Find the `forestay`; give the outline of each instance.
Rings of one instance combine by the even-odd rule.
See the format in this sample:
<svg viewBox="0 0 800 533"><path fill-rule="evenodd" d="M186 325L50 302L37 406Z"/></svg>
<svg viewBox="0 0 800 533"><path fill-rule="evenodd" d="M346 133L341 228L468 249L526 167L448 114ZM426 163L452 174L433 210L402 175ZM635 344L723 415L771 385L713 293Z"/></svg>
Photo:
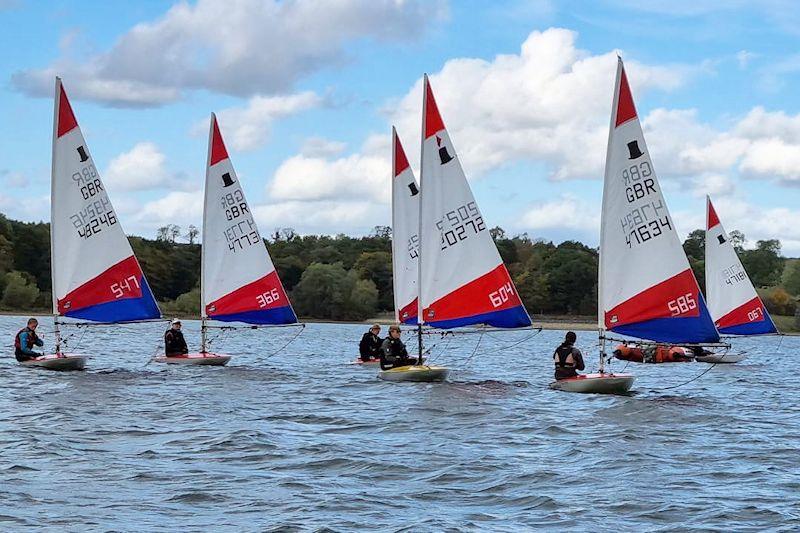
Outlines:
<svg viewBox="0 0 800 533"><path fill-rule="evenodd" d="M601 226L599 296L599 328L630 336L662 342L717 342L719 338L692 270L684 252L652 165L621 58L618 63L605 170Z"/></svg>
<svg viewBox="0 0 800 533"><path fill-rule="evenodd" d="M397 322L408 324L417 324L418 306L418 293L417 289L419 246L418 232L419 226L419 189L397 133L393 126L392 209L392 243L393 287Z"/></svg>
<svg viewBox="0 0 800 533"><path fill-rule="evenodd" d="M531 321L495 245L473 195L437 107L427 76L424 77L423 132L420 187L420 289L422 322L435 327L448 328L477 324L487 324L495 327L510 328L530 326Z"/></svg>
<svg viewBox="0 0 800 533"><path fill-rule="evenodd" d="M160 312L147 282L119 221L95 166L60 79L56 77L51 194L51 243L53 298L53 311L55 315L107 323L160 318Z"/></svg>
<svg viewBox="0 0 800 533"><path fill-rule="evenodd" d="M221 321L235 321L253 324L295 324L297 320L256 224L227 152L215 115L211 115L204 207L201 288L203 317Z"/></svg>
<svg viewBox="0 0 800 533"><path fill-rule="evenodd" d="M720 333L732 335L752 335L778 333L776 328L762 301L758 295L735 250L728 235L721 224L710 198L707 198L707 217L705 245L705 260L706 290L710 313Z"/></svg>

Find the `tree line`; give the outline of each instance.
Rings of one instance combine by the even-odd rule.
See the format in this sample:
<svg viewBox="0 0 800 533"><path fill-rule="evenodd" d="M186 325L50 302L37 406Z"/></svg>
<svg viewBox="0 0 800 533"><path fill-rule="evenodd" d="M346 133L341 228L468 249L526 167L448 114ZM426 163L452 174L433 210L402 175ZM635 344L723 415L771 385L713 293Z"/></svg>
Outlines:
<svg viewBox="0 0 800 533"><path fill-rule="evenodd" d="M364 237L313 235L300 235L290 228L279 228L266 239L270 254L298 315L311 318L337 320L363 320L393 310L391 232L389 227L380 226ZM533 240L526 234L508 236L505 230L495 227L490 232L524 303L531 314L596 316L598 251L579 242L567 241L558 244L539 239ZM200 247L197 228L191 227L184 233L178 226L170 225L159 229L155 239L130 237L131 244L151 287L165 314L199 315ZM49 224L19 222L0 215L0 304L6 310L44 310L51 306ZM744 265L772 313L794 315L800 290L800 261L783 259L779 240L757 241L753 249L744 249L745 239L740 232L730 232ZM684 242L685 251L700 283L704 288L704 230L695 230Z"/></svg>

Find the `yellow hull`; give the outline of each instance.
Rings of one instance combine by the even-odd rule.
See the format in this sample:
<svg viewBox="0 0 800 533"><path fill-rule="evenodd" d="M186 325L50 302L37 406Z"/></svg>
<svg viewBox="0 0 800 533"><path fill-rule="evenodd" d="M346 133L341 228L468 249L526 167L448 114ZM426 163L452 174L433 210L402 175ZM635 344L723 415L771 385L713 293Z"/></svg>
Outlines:
<svg viewBox="0 0 800 533"><path fill-rule="evenodd" d="M421 365L411 365L384 370L378 373L378 377L382 380L400 382L404 381L413 382L440 382L445 380L450 370L444 367Z"/></svg>

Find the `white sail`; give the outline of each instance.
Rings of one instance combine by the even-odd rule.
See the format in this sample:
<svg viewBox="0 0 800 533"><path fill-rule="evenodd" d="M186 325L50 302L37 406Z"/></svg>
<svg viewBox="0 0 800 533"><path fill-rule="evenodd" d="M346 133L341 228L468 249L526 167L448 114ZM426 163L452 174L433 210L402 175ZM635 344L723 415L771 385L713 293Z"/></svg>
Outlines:
<svg viewBox="0 0 800 533"><path fill-rule="evenodd" d="M599 328L635 337L666 342L716 342L719 338L683 249L665 201L649 155L621 58L618 63L605 170L601 224L599 292Z"/></svg>
<svg viewBox="0 0 800 533"><path fill-rule="evenodd" d="M60 79L56 77L53 146L51 203L51 254L54 314L69 317L102 322L120 322L156 318L160 317L160 311L114 210L89 151Z"/></svg>
<svg viewBox="0 0 800 533"><path fill-rule="evenodd" d="M424 79L423 129L420 187L420 311L423 323L436 327L447 328L477 324L508 328L530 326L531 322L507 270L499 254L476 202L437 107L427 76Z"/></svg>
<svg viewBox="0 0 800 533"><path fill-rule="evenodd" d="M418 232L419 226L419 189L395 128L393 128L392 205L392 231L393 283L396 321L407 324L417 324L418 304L418 293L417 289L419 246Z"/></svg>
<svg viewBox="0 0 800 533"><path fill-rule="evenodd" d="M777 333L777 329L745 270L727 233L722 225L710 199L707 196L707 217L705 245L705 263L706 289L709 311L720 333L731 335L753 335Z"/></svg>
<svg viewBox="0 0 800 533"><path fill-rule="evenodd" d="M297 319L258 229L228 154L214 114L211 115L204 206L201 285L202 317L222 321L235 321L253 324L287 324L296 323Z"/></svg>

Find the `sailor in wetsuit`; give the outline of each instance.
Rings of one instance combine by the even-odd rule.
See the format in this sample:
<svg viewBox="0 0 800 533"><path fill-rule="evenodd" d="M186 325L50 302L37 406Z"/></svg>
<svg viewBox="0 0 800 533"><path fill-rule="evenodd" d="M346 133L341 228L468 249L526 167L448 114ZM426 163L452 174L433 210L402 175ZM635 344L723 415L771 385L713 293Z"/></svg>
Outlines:
<svg viewBox="0 0 800 533"><path fill-rule="evenodd" d="M370 361L374 359L378 359L380 355L382 340L379 336L380 330L380 325L374 324L369 331L364 334L359 345L360 360L365 361Z"/></svg>
<svg viewBox="0 0 800 533"><path fill-rule="evenodd" d="M44 355L33 350L33 346L43 347L44 343L37 335L35 331L38 325L38 320L34 318L30 318L27 323L27 326L16 334L15 341L15 356L18 362L26 361Z"/></svg>
<svg viewBox="0 0 800 533"><path fill-rule="evenodd" d="M165 351L165 356L180 356L188 353L188 348L181 330L182 325L179 319L172 319L171 328L166 331L164 335Z"/></svg>
<svg viewBox="0 0 800 533"><path fill-rule="evenodd" d="M575 332L570 331L566 333L564 342L556 349L553 358L555 366L555 379L558 380L570 378L578 376L577 370L584 370L585 366L580 350L574 347L576 336Z"/></svg>
<svg viewBox="0 0 800 533"><path fill-rule="evenodd" d="M409 358L407 350L400 338L401 331L399 326L393 325L389 327L389 336L382 342L380 353L380 364L382 370L387 370L393 368L415 364L417 360L414 358Z"/></svg>

